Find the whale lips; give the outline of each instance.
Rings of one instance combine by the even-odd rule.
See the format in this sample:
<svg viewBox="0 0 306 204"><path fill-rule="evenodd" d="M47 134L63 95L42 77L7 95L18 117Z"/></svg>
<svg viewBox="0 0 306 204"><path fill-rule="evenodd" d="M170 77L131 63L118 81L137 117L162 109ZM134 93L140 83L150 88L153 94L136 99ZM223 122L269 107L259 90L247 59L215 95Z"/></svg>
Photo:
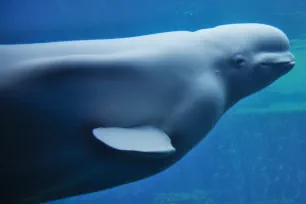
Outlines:
<svg viewBox="0 0 306 204"><path fill-rule="evenodd" d="M282 56L280 56L277 60L277 58L272 60L268 60L260 63L260 66L263 68L267 68L271 69L275 71L279 71L281 73L286 73L292 69L295 65L295 59L293 54L289 53L288 55Z"/></svg>
<svg viewBox="0 0 306 204"><path fill-rule="evenodd" d="M284 61L273 63L276 65L274 66L282 67L286 68L291 69L295 66L295 61L291 60L293 61Z"/></svg>
<svg viewBox="0 0 306 204"><path fill-rule="evenodd" d="M291 69L295 66L295 61L293 60L289 60L291 61L287 61L271 62L267 62L261 63L261 66L270 67L277 67Z"/></svg>

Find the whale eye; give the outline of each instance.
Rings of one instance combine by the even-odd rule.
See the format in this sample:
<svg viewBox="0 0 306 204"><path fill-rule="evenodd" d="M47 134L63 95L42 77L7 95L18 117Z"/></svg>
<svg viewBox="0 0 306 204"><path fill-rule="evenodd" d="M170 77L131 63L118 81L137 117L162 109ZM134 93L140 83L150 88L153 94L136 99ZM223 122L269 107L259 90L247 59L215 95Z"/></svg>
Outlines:
<svg viewBox="0 0 306 204"><path fill-rule="evenodd" d="M233 62L236 68L241 68L245 65L246 61L246 58L241 55L236 55L233 60Z"/></svg>

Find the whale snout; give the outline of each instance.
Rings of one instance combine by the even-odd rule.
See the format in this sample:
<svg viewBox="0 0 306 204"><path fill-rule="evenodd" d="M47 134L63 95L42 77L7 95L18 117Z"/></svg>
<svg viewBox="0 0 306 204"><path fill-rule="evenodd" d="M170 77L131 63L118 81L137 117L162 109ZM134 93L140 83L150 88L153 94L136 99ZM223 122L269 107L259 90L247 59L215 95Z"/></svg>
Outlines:
<svg viewBox="0 0 306 204"><path fill-rule="evenodd" d="M276 62L274 64L278 69L291 70L295 65L295 61L293 60L288 60L284 61Z"/></svg>
<svg viewBox="0 0 306 204"><path fill-rule="evenodd" d="M283 53L279 53L271 55L272 54L268 54L264 57L262 59L260 63L260 67L272 69L272 70L281 74L284 74L290 71L295 65L295 59L294 55L290 52L287 52Z"/></svg>

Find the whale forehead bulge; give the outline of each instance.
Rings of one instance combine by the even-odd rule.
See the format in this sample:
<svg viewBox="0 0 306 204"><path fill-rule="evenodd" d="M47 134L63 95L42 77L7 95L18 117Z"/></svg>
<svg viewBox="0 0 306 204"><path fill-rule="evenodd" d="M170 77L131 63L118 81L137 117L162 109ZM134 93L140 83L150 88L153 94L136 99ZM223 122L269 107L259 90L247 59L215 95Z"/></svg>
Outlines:
<svg viewBox="0 0 306 204"><path fill-rule="evenodd" d="M222 39L222 45L227 47L231 50L239 50L243 49L246 50L251 49L250 51L256 52L265 51L270 52L277 51L281 52L282 51L287 51L289 48L289 40L285 33L279 29L275 27L269 25L252 23L240 24L230 24L226 25L218 26L212 29L215 37L218 37L218 39ZM225 43L223 39L227 39Z"/></svg>

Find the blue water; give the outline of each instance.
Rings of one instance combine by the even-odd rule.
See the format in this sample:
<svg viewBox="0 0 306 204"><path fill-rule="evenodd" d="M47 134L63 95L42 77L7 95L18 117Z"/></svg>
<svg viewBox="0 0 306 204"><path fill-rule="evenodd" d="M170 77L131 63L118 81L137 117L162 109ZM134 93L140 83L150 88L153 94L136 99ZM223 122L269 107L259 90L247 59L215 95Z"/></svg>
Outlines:
<svg viewBox="0 0 306 204"><path fill-rule="evenodd" d="M55 204L101 203L154 204L195 203L212 204L306 204L306 111L289 111L280 113L274 112L262 114L247 114L237 115L230 111L222 119L208 137L177 164L163 172L150 178L102 192L51 202ZM1 0L0 5L0 44L38 42L123 37L175 30L194 30L228 23L251 22L267 23L278 27L285 31L289 38L306 38L306 0L255 0L251 1L241 0L132 0L48 0ZM283 94L265 91L248 98L233 108L241 106L249 106L260 108L265 107L278 101L306 101L306 94Z"/></svg>
<svg viewBox="0 0 306 204"><path fill-rule="evenodd" d="M273 0L269 1L261 0L252 1L236 0L153 0L91 0L87 1L83 0L51 0L47 1L31 0L1 0L0 5L0 43L33 42L64 40L120 37L138 35L151 33L184 29L193 30L227 23L240 22L258 22L272 24L286 31L289 37L294 37L306 33L305 19L306 1L302 0Z"/></svg>

